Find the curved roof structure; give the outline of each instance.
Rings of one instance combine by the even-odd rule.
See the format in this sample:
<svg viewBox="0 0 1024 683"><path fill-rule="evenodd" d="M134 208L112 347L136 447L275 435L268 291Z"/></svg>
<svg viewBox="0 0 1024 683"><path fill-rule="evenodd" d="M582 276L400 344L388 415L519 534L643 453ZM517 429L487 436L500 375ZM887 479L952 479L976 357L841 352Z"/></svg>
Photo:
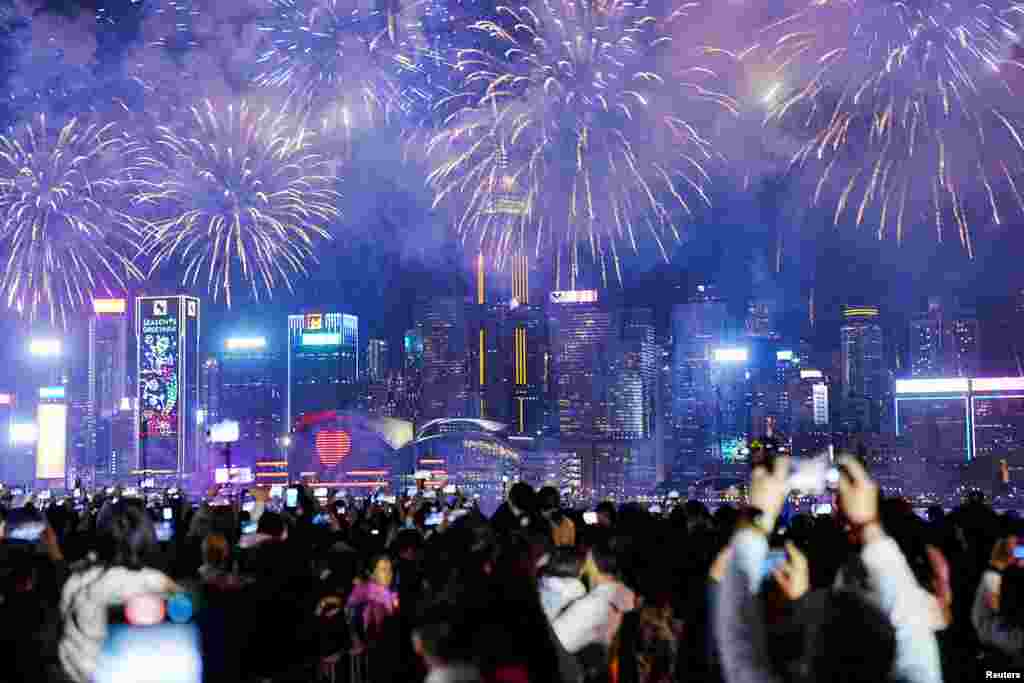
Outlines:
<svg viewBox="0 0 1024 683"><path fill-rule="evenodd" d="M473 418L438 418L429 421L422 425L417 432L415 437L417 441L427 436L430 436L429 432L443 425L462 426L464 429L454 429L450 431L479 431L487 433L500 433L506 431L508 427L506 424L489 420Z"/></svg>

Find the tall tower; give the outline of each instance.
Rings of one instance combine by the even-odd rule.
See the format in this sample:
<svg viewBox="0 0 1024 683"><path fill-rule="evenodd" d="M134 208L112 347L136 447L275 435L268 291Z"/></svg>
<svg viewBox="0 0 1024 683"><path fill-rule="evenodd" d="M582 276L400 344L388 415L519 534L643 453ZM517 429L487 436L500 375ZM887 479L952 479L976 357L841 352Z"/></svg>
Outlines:
<svg viewBox="0 0 1024 683"><path fill-rule="evenodd" d="M471 382L479 380L479 363L472 369L468 367L471 354L467 352L467 343L471 341L466 319L464 301L456 297L437 297L420 302L417 322L423 336L422 408L421 417L426 420L445 417L467 417L470 411L469 401ZM479 345L478 336L474 342Z"/></svg>
<svg viewBox="0 0 1024 683"><path fill-rule="evenodd" d="M979 325L977 317L972 311L956 308L952 311L947 309L939 297L931 297L927 311L915 317L910 324L910 374L915 377L971 377L978 373L980 364L979 355Z"/></svg>
<svg viewBox="0 0 1024 683"><path fill-rule="evenodd" d="M136 301L137 376L139 409L137 474L162 479L175 479L196 473L200 372L199 351L201 312L199 299L187 295L138 297Z"/></svg>
<svg viewBox="0 0 1024 683"><path fill-rule="evenodd" d="M543 309L539 302L531 301L529 256L518 252L512 258L512 298L510 302L506 330L507 348L511 349L511 421L513 430L516 434L533 436L542 431L545 423L546 389L549 378L550 363L545 362L549 355Z"/></svg>
<svg viewBox="0 0 1024 683"><path fill-rule="evenodd" d="M593 438L603 436L607 431L607 413L603 400L599 375L617 337L612 312L598 301L598 292L594 290L568 290L551 292L549 313L552 326L553 367L557 383L555 390L558 414L559 432L563 438Z"/></svg>
<svg viewBox="0 0 1024 683"><path fill-rule="evenodd" d="M672 330L673 346L671 370L672 394L672 426L675 436L676 449L673 462L668 463L673 472L672 477L678 485L702 477L704 465L710 462L714 453L714 435L712 430L716 412L716 402L711 381L711 365L714 349L726 340L729 324L729 315L726 303L712 284L697 285L686 303L675 306L672 312Z"/></svg>
<svg viewBox="0 0 1024 683"><path fill-rule="evenodd" d="M127 304L126 299L96 299L94 303L94 312L88 323L88 403L87 419L93 428L89 432L88 455L97 477L114 477L117 473L111 470L109 455L112 451L112 422L120 412L123 399L128 398L128 340L129 334Z"/></svg>
<svg viewBox="0 0 1024 683"><path fill-rule="evenodd" d="M358 317L346 314L320 312L288 316L287 392L285 414L285 428L290 430L296 418L304 414L345 408L355 397L359 374Z"/></svg>
<svg viewBox="0 0 1024 683"><path fill-rule="evenodd" d="M878 320L879 312L878 307L866 306L852 307L847 305L844 309L844 320L841 330L841 349L840 353L844 422L855 431L877 431L880 427L883 401L887 392L887 371L884 360L883 330Z"/></svg>

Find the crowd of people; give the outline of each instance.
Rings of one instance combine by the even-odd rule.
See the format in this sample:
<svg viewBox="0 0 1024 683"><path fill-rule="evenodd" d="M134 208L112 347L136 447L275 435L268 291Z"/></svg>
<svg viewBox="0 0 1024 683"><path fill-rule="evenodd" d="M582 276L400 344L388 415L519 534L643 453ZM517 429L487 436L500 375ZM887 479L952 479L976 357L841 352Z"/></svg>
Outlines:
<svg viewBox="0 0 1024 683"><path fill-rule="evenodd" d="M114 491L54 502L5 496L0 553L0 606L5 680L80 683L131 681L281 683L415 681L462 683L862 682L932 683L1016 678L1024 669L1024 561L1016 543L1024 531L1015 515L999 515L977 497L948 512L934 507L923 520L902 499L884 499L861 461L843 456L832 515L812 515L791 507L787 457L758 461L751 475L746 505L709 510L696 500L656 506L603 504L586 511L564 508L557 490L516 483L490 519L460 495L320 499L299 485L293 505L282 506L263 488L227 496L217 491L195 505L173 491L155 498Z"/></svg>

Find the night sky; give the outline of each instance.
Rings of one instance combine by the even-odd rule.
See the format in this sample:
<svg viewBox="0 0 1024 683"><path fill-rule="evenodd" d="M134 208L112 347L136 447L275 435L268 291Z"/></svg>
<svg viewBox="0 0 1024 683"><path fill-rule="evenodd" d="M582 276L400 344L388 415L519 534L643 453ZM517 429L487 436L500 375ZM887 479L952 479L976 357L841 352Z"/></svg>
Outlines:
<svg viewBox="0 0 1024 683"><path fill-rule="evenodd" d="M623 257L625 300L656 307L664 318L670 305L682 299L687 285L712 280L740 307L743 299L754 294L777 299L784 333L803 333L809 293L814 289L819 323L813 341L821 349L837 346L840 305L861 302L881 305L891 323L905 326L906 315L921 308L925 297L941 293L981 307L982 316L998 316L1000 303L1024 285L1019 268L1021 213L1007 210L1000 226L982 218L973 223L974 259L970 259L951 228L940 243L926 216L914 214L900 246L890 236L880 242L872 229L845 219L834 227L831 206L809 207L807 182L777 168L761 169L759 157L737 165L756 169L746 185L733 170L715 169L709 207L698 206L666 265L652 244L641 240L638 254ZM294 294L281 288L269 302L240 297L230 310L206 298L206 346L213 349L228 334L249 333L283 337L287 313L318 308L355 312L363 322L361 335L397 339L412 321L416 298L456 291L474 247L458 254L449 230L450 218L443 208L431 209L432 195L422 165L405 162L393 127L360 130L341 184L343 218L329 227L336 239L316 247L311 277L298 281ZM135 107L144 99L130 81L128 66L154 54L145 44L153 25L152 12L163 4L108 0L80 2L19 0L3 5L4 29L0 31L0 56L7 97L0 115L8 125L42 109L56 116L91 109L104 112L110 92L122 92ZM203 91L253 97L247 78L253 66L252 26L263 5L253 0L203 9L205 43L166 50L162 58L198 65L207 80L198 84ZM0 332L15 340L33 326L10 311L0 316ZM144 287L147 292L179 291L174 267L162 270ZM783 13L773 4L773 9L748 14L763 22ZM730 42L713 21L709 41ZM25 349L8 343L7 360L15 360ZM966 210L981 215L985 202L974 201Z"/></svg>

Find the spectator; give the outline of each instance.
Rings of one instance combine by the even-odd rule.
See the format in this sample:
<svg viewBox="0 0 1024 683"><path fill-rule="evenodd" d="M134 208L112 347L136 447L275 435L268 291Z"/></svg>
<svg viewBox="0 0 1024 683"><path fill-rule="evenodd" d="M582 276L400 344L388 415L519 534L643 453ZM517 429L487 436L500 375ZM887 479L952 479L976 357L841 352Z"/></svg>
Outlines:
<svg viewBox="0 0 1024 683"><path fill-rule="evenodd" d="M364 575L355 586L348 600L347 607L356 635L363 639L366 645L371 645L380 638L387 620L398 612L398 596L391 588L393 573L392 561L387 554L375 554L370 558Z"/></svg>
<svg viewBox="0 0 1024 683"><path fill-rule="evenodd" d="M608 649L617 633L624 614L636 608L636 596L619 579L619 549L622 541L615 537L607 536L598 540L588 552L582 573L589 587L589 592L562 612L553 623L555 632L563 646L572 654L577 654L589 645L600 645Z"/></svg>
<svg viewBox="0 0 1024 683"><path fill-rule="evenodd" d="M1020 573L1022 563L1013 558L1018 541L1014 535L998 541L993 549L989 566L978 587L972 612L972 622L982 643L992 648L1014 667L1024 667L1024 606L1019 600L1007 601L1003 588L1007 578L1020 583L1024 577Z"/></svg>
<svg viewBox="0 0 1024 683"><path fill-rule="evenodd" d="M843 457L838 500L840 510L862 549L858 556L864 590L845 593L840 589L823 596L813 612L822 618L818 628L807 627L809 633L819 633L800 654L803 663L795 669L808 681L879 681L891 672L898 680L923 683L941 683L938 649L929 619L934 600L917 583L896 543L886 536L879 522L878 488L855 459ZM770 466L754 467L750 490L751 509L731 542L732 556L725 571L716 602L714 620L716 640L727 683L768 682L795 676L780 676L771 660L764 606L759 596L768 548L768 537L787 497L788 458L780 458ZM809 589L809 571L793 544L789 544L786 561L770 575L790 601L799 601ZM857 639L848 637L856 631Z"/></svg>
<svg viewBox="0 0 1024 683"><path fill-rule="evenodd" d="M465 618L456 611L443 605L424 612L412 634L413 647L416 653L423 661L428 673L424 683L479 683L481 675L477 666L472 663L473 652L466 637L469 627L465 622Z"/></svg>
<svg viewBox="0 0 1024 683"><path fill-rule="evenodd" d="M596 506L595 510L597 517L597 525L602 529L608 530L614 528L617 522L618 515L615 505L609 501L603 501Z"/></svg>
<svg viewBox="0 0 1024 683"><path fill-rule="evenodd" d="M553 487L543 487L538 494L538 502L540 514L551 526L551 540L555 546L574 546L576 542L576 530L574 522L562 512L559 491Z"/></svg>
<svg viewBox="0 0 1024 683"><path fill-rule="evenodd" d="M170 578L152 568L150 563L157 543L153 526L148 514L140 501L122 498L117 503L110 503L101 511L97 524L97 559L76 569L65 584L60 604L63 632L59 645L59 658L65 674L75 683L91 683L108 626L108 610L123 606L129 599L145 594L165 594L179 590Z"/></svg>
<svg viewBox="0 0 1024 683"><path fill-rule="evenodd" d="M499 506L491 520L491 526L498 535L505 535L522 529L530 524L530 518L536 511L536 494L530 485L523 482L517 482L510 488L506 502Z"/></svg>
<svg viewBox="0 0 1024 683"><path fill-rule="evenodd" d="M201 548L203 557L203 562L198 571L199 576L202 581L208 584L220 586L225 586L233 583L234 577L231 567L231 554L227 539L220 533L212 533L203 540Z"/></svg>
<svg viewBox="0 0 1024 683"><path fill-rule="evenodd" d="M574 602L586 595L586 588L581 580L584 563L583 555L573 548L557 548L549 556L540 573L539 587L542 607L549 621L554 622L559 615Z"/></svg>

